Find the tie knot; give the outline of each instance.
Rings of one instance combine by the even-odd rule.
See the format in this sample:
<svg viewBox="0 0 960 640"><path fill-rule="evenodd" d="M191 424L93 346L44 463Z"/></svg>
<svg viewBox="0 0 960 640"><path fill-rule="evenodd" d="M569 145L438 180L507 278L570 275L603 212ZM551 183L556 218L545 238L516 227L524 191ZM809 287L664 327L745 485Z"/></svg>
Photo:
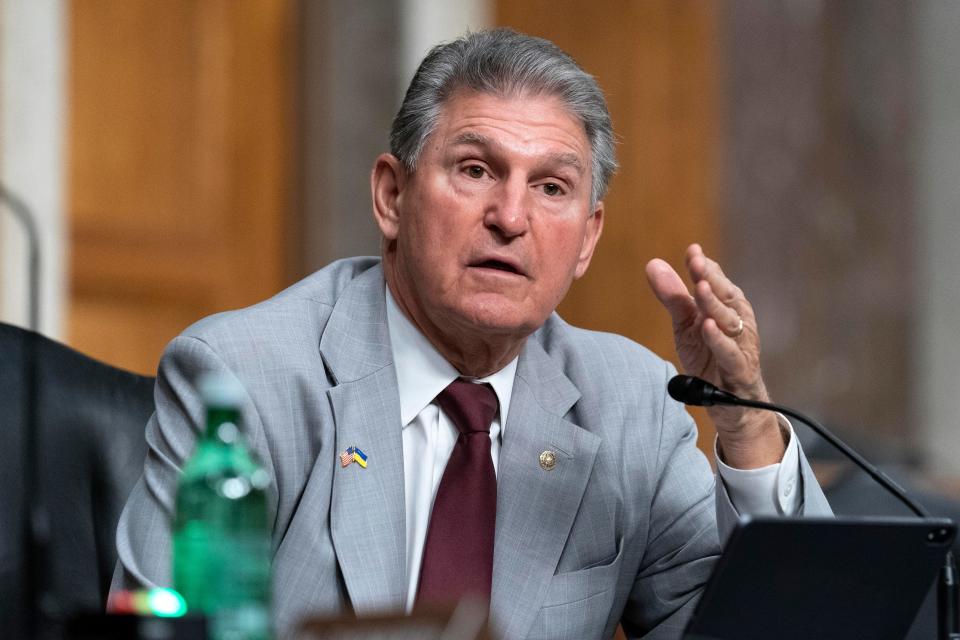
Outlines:
<svg viewBox="0 0 960 640"><path fill-rule="evenodd" d="M436 398L438 404L453 422L461 433L466 434L474 432L489 432L490 426L498 407L497 396L489 384L475 384L458 378L450 384Z"/></svg>

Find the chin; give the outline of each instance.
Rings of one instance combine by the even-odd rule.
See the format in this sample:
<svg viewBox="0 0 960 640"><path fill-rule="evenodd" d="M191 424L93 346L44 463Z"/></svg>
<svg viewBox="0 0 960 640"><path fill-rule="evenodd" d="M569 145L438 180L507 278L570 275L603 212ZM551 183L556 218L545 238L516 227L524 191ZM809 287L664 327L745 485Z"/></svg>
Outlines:
<svg viewBox="0 0 960 640"><path fill-rule="evenodd" d="M473 301L459 310L458 316L464 324L475 329L493 334L509 336L525 337L538 329L546 321L546 316L540 317L529 310L518 307L515 302L505 301L500 297L490 300L485 295L483 299Z"/></svg>

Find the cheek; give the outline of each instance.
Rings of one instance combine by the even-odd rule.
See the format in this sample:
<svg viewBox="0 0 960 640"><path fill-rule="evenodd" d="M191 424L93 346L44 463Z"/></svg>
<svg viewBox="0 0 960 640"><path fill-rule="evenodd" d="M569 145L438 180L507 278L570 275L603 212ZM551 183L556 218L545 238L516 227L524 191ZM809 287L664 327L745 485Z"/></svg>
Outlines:
<svg viewBox="0 0 960 640"><path fill-rule="evenodd" d="M553 279L560 280L571 280L574 275L579 259L581 249L583 245L585 229L579 224L569 224L560 229L556 227L552 229L547 242L542 243L541 250L541 260Z"/></svg>
<svg viewBox="0 0 960 640"><path fill-rule="evenodd" d="M425 254L445 256L458 255L469 242L475 231L476 218L472 213L471 203L453 194L441 193L432 195L429 199L421 202L420 212L425 212L412 220L412 233L411 244Z"/></svg>
<svg viewBox="0 0 960 640"><path fill-rule="evenodd" d="M461 253L463 228L451 216L434 215L429 218L413 219L400 241L405 260L409 264L413 281L419 287L434 288L438 286L445 289L450 286L448 281L456 277L459 257Z"/></svg>

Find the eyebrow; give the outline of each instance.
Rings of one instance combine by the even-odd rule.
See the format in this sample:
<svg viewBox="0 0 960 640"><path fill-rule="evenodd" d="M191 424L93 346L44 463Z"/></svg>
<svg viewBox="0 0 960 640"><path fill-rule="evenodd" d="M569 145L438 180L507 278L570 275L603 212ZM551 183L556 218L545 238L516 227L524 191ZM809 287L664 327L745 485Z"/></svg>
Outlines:
<svg viewBox="0 0 960 640"><path fill-rule="evenodd" d="M464 132L457 135L452 142L452 146L471 145L490 148L498 148L500 145L488 137L475 132ZM583 165L578 156L574 153L561 152L559 153L551 153L547 156L554 162L571 167L579 174L583 174Z"/></svg>

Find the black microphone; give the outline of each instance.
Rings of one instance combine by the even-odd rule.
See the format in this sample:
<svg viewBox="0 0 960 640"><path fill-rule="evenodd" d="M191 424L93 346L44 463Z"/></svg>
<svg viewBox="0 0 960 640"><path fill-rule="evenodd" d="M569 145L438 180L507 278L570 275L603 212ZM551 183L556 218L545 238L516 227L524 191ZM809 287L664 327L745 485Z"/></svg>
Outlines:
<svg viewBox="0 0 960 640"><path fill-rule="evenodd" d="M668 381L668 393L673 399L685 404L695 406L711 406L715 404L737 404L738 398L732 394L722 390L700 378L684 375L676 375Z"/></svg>
<svg viewBox="0 0 960 640"><path fill-rule="evenodd" d="M920 518L927 518L931 516L922 506L911 499L894 481L815 420L783 405L741 398L697 377L685 375L676 375L668 381L667 389L669 394L675 401L694 406L711 406L715 405L738 406L780 412L806 424L858 466ZM938 637L943 640L960 638L960 612L957 607L957 592L956 569L953 551L947 551L938 586Z"/></svg>

